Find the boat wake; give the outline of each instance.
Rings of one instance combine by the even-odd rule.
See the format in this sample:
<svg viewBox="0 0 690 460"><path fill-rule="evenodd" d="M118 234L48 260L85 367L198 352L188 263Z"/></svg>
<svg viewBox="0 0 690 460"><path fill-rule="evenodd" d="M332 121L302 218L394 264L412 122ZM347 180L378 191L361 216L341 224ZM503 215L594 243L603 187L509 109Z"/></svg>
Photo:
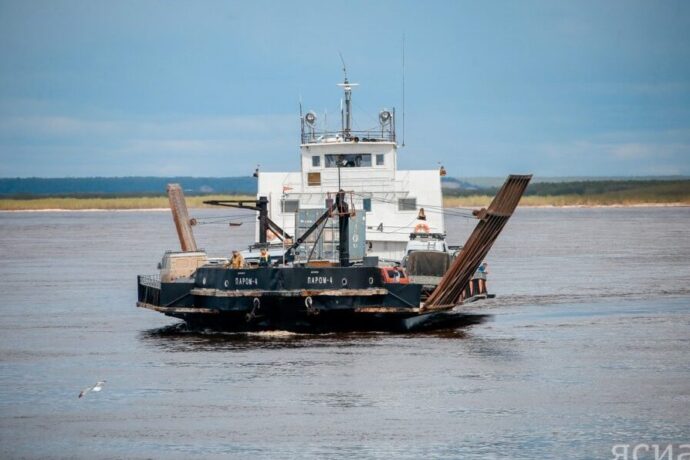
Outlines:
<svg viewBox="0 0 690 460"><path fill-rule="evenodd" d="M658 299L664 297L683 297L690 296L690 289L682 287L677 289L659 289L654 291L638 292L621 291L593 292L582 294L571 293L565 294L525 295L506 295L480 301L468 305L474 310L480 311L486 309L499 308L509 306L543 305L573 303L577 304L592 303L614 299L639 300L649 300Z"/></svg>

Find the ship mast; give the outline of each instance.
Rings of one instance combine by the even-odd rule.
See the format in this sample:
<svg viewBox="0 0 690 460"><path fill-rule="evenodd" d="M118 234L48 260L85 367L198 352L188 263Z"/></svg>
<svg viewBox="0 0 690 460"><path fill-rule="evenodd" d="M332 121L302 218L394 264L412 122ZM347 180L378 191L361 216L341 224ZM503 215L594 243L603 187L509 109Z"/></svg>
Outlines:
<svg viewBox="0 0 690 460"><path fill-rule="evenodd" d="M346 66L341 53L340 56L343 66L344 82L337 85L344 89L344 108L341 107L341 126L344 140L349 140L351 137L352 112L351 108L352 94L352 87L359 85L356 83L350 83L348 80Z"/></svg>

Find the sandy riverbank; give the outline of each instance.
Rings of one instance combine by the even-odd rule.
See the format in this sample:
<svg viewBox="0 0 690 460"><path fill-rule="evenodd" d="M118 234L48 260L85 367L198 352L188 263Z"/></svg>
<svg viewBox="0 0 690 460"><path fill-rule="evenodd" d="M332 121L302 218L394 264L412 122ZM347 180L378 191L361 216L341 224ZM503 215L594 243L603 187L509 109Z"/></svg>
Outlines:
<svg viewBox="0 0 690 460"><path fill-rule="evenodd" d="M142 197L86 197L82 198L72 197L50 197L26 199L12 198L0 199L0 211L124 211L169 209L169 201L167 196ZM253 199L253 197L234 195L208 195L204 196L191 196L186 199L189 208L197 208L208 207L202 203L207 200L222 200Z"/></svg>
<svg viewBox="0 0 690 460"><path fill-rule="evenodd" d="M154 211L167 210L169 205L168 196L133 196L131 197L48 197L24 199L20 198L8 198L0 199L0 211L49 212L76 211L92 212L105 211ZM520 207L530 207L547 208L551 207L564 208L632 207L690 206L690 192L674 190L674 193L646 193L616 192L597 194L537 195L522 196ZM487 207L494 197L489 195L473 195L469 196L445 196L443 202L445 208L476 208ZM253 200L254 196L226 195L208 195L204 196L188 196L186 200L189 208L209 208L202 202L210 200ZM416 203L420 207L424 207L424 203Z"/></svg>
<svg viewBox="0 0 690 460"><path fill-rule="evenodd" d="M0 209L0 213L44 213L77 212L93 213L102 212L168 212L171 210L167 207L157 207L155 208L132 208L128 209L118 208L84 208L76 209L72 208L20 209ZM626 204L592 205L520 205L519 208L560 209L604 208L648 208L671 207L690 207L690 203L685 203L677 202L675 203L648 203ZM445 206L449 209L479 209L487 205L463 206ZM194 210L209 209L206 206L190 206L190 210Z"/></svg>

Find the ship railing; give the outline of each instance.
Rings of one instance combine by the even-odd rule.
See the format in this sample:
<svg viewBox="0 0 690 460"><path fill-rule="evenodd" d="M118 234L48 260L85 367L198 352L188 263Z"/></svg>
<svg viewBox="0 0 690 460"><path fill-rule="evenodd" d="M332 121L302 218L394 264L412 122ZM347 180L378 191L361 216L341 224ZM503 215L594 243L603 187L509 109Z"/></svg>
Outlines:
<svg viewBox="0 0 690 460"><path fill-rule="evenodd" d="M383 130L379 129L374 130L356 131L350 131L349 136L345 136L342 131L311 131L307 129L301 132L301 144L349 142L395 142L396 138L395 131L387 128Z"/></svg>
<svg viewBox="0 0 690 460"><path fill-rule="evenodd" d="M160 305L161 281L159 275L138 275L138 301L152 305Z"/></svg>
<svg viewBox="0 0 690 460"><path fill-rule="evenodd" d="M161 279L159 274L153 275L139 275L139 284L146 286L160 289L161 285Z"/></svg>

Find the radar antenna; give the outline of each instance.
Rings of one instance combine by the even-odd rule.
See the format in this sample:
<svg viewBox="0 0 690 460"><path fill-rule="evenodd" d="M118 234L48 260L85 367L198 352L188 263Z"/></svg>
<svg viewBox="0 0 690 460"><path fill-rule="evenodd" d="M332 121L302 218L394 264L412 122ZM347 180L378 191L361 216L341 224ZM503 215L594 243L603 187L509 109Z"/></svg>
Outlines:
<svg viewBox="0 0 690 460"><path fill-rule="evenodd" d="M348 82L347 75L347 71L345 62L341 52L339 51L338 53L342 63L342 68L344 75L344 82L346 83Z"/></svg>

